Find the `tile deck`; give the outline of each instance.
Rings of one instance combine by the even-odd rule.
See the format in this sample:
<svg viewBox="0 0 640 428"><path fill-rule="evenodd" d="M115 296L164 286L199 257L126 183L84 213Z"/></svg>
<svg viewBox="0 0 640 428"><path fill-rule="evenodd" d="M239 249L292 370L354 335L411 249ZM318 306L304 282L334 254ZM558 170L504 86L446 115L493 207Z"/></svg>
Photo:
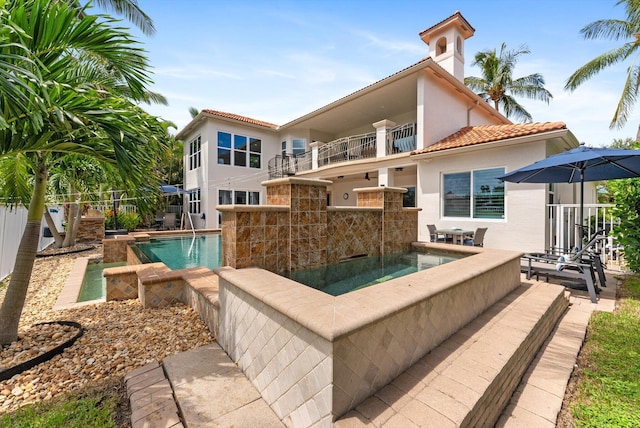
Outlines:
<svg viewBox="0 0 640 428"><path fill-rule="evenodd" d="M164 376L161 380L157 375L162 366L151 364L128 374L125 378L131 397L133 426L161 427L204 426L219 425L241 427L266 426L282 427L283 425L236 366L216 343L169 357L164 362ZM484 352L480 348L477 357L465 360L456 349L465 346L465 337L491 331L491 324L474 329L463 328L458 337L434 350L429 361L422 360L372 397L357 407L357 417L344 418L335 425L341 427L386 426L418 427L423 426L459 426L454 422L469 410L464 400L478 396L478 388L485 384L498 361L482 358ZM586 293L572 292L569 309L534 360L498 421L497 427L518 427L522 426L553 427L564 396L564 392L583 341L590 314L594 311L613 311L617 281L608 274L608 287L602 289L598 304L591 303ZM455 368L446 362L446 358L459 358ZM212 390L219 390L226 399L215 399ZM479 347L482 341L478 340L474 345Z"/></svg>

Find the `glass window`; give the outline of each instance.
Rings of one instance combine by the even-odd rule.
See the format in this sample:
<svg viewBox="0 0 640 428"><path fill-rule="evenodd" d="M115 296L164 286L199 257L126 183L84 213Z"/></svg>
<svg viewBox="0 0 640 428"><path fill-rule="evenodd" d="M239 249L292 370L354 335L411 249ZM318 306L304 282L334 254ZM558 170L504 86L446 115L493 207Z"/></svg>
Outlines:
<svg viewBox="0 0 640 428"><path fill-rule="evenodd" d="M491 168L493 169L477 170L470 172L463 172L443 175L443 217L465 217L499 219L504 218L504 184L497 177L504 174L504 168Z"/></svg>
<svg viewBox="0 0 640 428"><path fill-rule="evenodd" d="M195 214L199 214L200 213L201 191L198 187L197 189L192 190L190 194L189 195L189 200L188 205L189 213Z"/></svg>
<svg viewBox="0 0 640 428"><path fill-rule="evenodd" d="M217 154L218 164L233 165L239 167L247 167L261 169L261 140L256 138L219 131L218 134L218 141Z"/></svg>
<svg viewBox="0 0 640 428"><path fill-rule="evenodd" d="M292 144L293 142L293 154L296 155L304 153L306 150L306 140L304 139L293 139Z"/></svg>
<svg viewBox="0 0 640 428"><path fill-rule="evenodd" d="M249 205L259 205L260 203L260 192L254 191L250 191L249 194Z"/></svg>
<svg viewBox="0 0 640 428"><path fill-rule="evenodd" d="M445 174L443 178L443 215L446 217L470 217L470 178L471 174L468 171L463 173Z"/></svg>
<svg viewBox="0 0 640 428"><path fill-rule="evenodd" d="M247 162L247 137L239 135L234 135L234 165L237 166L245 167Z"/></svg>
<svg viewBox="0 0 640 428"><path fill-rule="evenodd" d="M201 137L199 136L192 140L189 144L189 170L192 170L201 167Z"/></svg>
<svg viewBox="0 0 640 428"><path fill-rule="evenodd" d="M219 190L218 195L218 204L221 205L229 205L233 203L232 196L232 190Z"/></svg>
<svg viewBox="0 0 640 428"><path fill-rule="evenodd" d="M407 187L407 192L403 194L403 207L416 207L416 203L415 196L416 188L414 187Z"/></svg>
<svg viewBox="0 0 640 428"><path fill-rule="evenodd" d="M246 205L247 203L247 192L245 191L235 191L235 204L242 205Z"/></svg>
<svg viewBox="0 0 640 428"><path fill-rule="evenodd" d="M229 165L231 164L231 134L224 132L218 132L218 164L222 164Z"/></svg>
<svg viewBox="0 0 640 428"><path fill-rule="evenodd" d="M261 140L256 138L250 138L249 151L249 167L254 168L261 169Z"/></svg>
<svg viewBox="0 0 640 428"><path fill-rule="evenodd" d="M493 219L500 218L504 218L504 183L495 177L500 176L504 174L504 168L493 168L495 169L478 170L473 172L473 184L474 188L473 205L473 218L489 218Z"/></svg>

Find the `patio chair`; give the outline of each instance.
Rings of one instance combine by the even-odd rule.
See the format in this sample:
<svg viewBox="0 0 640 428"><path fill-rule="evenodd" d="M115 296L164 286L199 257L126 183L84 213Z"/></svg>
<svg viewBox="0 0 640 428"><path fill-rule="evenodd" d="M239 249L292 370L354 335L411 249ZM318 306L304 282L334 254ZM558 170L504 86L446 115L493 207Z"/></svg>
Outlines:
<svg viewBox="0 0 640 428"><path fill-rule="evenodd" d="M472 239L465 239L464 241L464 245L483 247L483 243L485 234L488 228L477 228L474 234Z"/></svg>
<svg viewBox="0 0 640 428"><path fill-rule="evenodd" d="M427 226L429 231L430 237L430 241L433 242L447 242L446 236L437 233L437 227L433 224L428 224Z"/></svg>
<svg viewBox="0 0 640 428"><path fill-rule="evenodd" d="M163 220L163 229L176 229L176 214L167 212L168 213L164 213Z"/></svg>

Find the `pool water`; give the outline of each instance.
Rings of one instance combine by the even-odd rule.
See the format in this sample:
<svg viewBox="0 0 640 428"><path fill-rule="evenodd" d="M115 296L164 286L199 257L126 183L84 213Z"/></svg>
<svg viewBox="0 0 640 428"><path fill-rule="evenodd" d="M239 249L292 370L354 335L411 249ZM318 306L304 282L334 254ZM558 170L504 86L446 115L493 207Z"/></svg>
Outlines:
<svg viewBox="0 0 640 428"><path fill-rule="evenodd" d="M162 262L168 267L173 270L177 270L192 267L204 266L210 269L213 269L221 266L222 256L222 242L220 234L209 234L205 235L187 236L153 239L148 242L138 243L135 246L148 258L150 262Z"/></svg>
<svg viewBox="0 0 640 428"><path fill-rule="evenodd" d="M465 257L460 255L417 252L410 252L382 256L361 258L347 261L332 265L302 271L292 272L286 275L288 278L324 292L331 295L336 296L403 276L444 264Z"/></svg>
<svg viewBox="0 0 640 428"><path fill-rule="evenodd" d="M105 299L106 295L106 280L103 276L103 270L106 268L117 267L126 265L126 262L116 262L112 263L89 263L87 266L77 301L80 302Z"/></svg>

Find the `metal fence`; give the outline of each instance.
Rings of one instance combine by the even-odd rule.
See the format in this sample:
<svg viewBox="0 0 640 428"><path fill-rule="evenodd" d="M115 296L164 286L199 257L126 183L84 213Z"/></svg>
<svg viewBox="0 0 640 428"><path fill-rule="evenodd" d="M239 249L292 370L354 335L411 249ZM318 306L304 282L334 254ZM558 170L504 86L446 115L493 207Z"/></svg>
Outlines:
<svg viewBox="0 0 640 428"><path fill-rule="evenodd" d="M607 236L606 240L599 241L598 248L604 262L608 265L621 265L619 246L615 238L610 233L612 228L620 222L612 214L613 204L584 204L584 221L579 221L580 204L548 204L550 222L547 233L550 249L559 252L569 252L577 247L581 247L585 242L599 230L603 230Z"/></svg>

